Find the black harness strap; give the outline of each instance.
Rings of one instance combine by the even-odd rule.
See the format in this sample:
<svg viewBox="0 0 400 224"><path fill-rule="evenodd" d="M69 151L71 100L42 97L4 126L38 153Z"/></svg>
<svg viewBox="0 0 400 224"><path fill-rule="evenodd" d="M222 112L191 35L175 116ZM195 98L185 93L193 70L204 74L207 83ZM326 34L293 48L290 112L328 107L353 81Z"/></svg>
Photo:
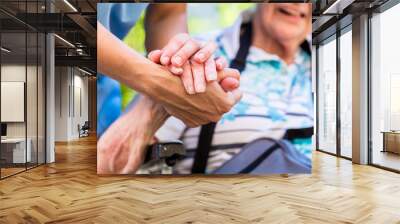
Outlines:
<svg viewBox="0 0 400 224"><path fill-rule="evenodd" d="M291 140L298 138L311 138L314 132L313 126L309 128L293 129L288 129L285 134L284 139Z"/></svg>
<svg viewBox="0 0 400 224"><path fill-rule="evenodd" d="M241 29L239 47L238 51L235 57L231 62L230 64L230 68L232 68L236 69L240 72L244 71L246 63L246 59L248 55L251 44L252 38L252 23L244 23L246 24L242 24Z"/></svg>
<svg viewBox="0 0 400 224"><path fill-rule="evenodd" d="M207 165L210 150L212 145L213 135L217 124L213 122L202 126L199 137L198 142L198 146L196 151L192 168L192 173L194 174L205 173ZM229 67L239 70L240 73L245 69L246 61L249 51L251 45L252 37L252 22L242 24L240 36L239 49L235 57L231 62ZM307 52L307 53L311 54L310 46L306 40L301 44L301 48ZM290 138L294 135L296 135L296 131L288 133ZM307 135L310 133L308 129L306 132L302 133Z"/></svg>
<svg viewBox="0 0 400 224"><path fill-rule="evenodd" d="M192 173L205 173L209 154L211 148L214 131L215 131L216 123L213 122L206 125L203 125L201 129L198 142L198 146L196 150L194 161L192 168ZM241 25L241 31L239 49L234 59L230 62L230 68L238 69L240 73L244 70L246 63L246 59L251 45L252 31L252 23L246 23Z"/></svg>
<svg viewBox="0 0 400 224"><path fill-rule="evenodd" d="M204 125L201 127L201 131L199 136L198 145L195 154L195 156L192 168L192 172L193 174L198 173L205 173L205 168L206 170L208 158L211 147L214 132L216 125L216 123L212 122L211 123Z"/></svg>

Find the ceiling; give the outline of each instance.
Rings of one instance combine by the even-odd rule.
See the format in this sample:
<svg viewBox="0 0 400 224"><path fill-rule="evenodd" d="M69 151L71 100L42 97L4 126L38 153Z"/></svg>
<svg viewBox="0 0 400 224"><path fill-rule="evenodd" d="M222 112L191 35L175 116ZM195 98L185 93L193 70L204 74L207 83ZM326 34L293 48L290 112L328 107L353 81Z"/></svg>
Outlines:
<svg viewBox="0 0 400 224"><path fill-rule="evenodd" d="M8 60L22 60L25 56L29 59L35 57L37 49L31 40L37 33L50 32L56 33L55 43L56 65L68 65L84 67L92 71L96 71L96 5L100 0L48 0L46 5L46 0L0 0L0 25L2 32L2 45L12 50L7 56ZM32 31L35 35L29 34ZM29 33L25 34L25 30Z"/></svg>
<svg viewBox="0 0 400 224"><path fill-rule="evenodd" d="M44 0L0 0L0 25L2 32L2 46L13 49L13 53L9 54L9 56L21 57L27 53L29 59L30 53L34 54L36 47L34 43L30 43L32 38L29 34L26 41L25 39L25 29L29 32L55 32L60 38L55 38L56 52L56 63L60 65L75 63L83 65L94 71L96 70L96 5L101 0L48 0L46 5ZM337 29L351 24L352 17L356 16L362 12L376 8L389 0L315 0L313 3L313 27L312 31L314 44L319 42L335 33ZM27 51L25 51L25 41L28 42L28 46ZM303 1L298 1L292 0L295 2L305 2ZM48 13L51 9L52 13Z"/></svg>
<svg viewBox="0 0 400 224"><path fill-rule="evenodd" d="M312 27L313 44L317 44L328 38L337 32L337 30L340 30L351 24L354 17L356 17L364 13L373 12L391 0L316 0L313 5L313 29Z"/></svg>

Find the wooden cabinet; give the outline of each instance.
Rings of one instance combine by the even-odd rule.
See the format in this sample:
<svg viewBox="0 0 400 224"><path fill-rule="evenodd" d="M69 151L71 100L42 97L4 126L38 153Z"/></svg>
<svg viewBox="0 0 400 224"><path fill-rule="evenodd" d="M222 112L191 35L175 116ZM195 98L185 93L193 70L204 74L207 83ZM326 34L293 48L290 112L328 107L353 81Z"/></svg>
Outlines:
<svg viewBox="0 0 400 224"><path fill-rule="evenodd" d="M398 154L400 154L400 132L382 132L383 134L383 152L390 152Z"/></svg>

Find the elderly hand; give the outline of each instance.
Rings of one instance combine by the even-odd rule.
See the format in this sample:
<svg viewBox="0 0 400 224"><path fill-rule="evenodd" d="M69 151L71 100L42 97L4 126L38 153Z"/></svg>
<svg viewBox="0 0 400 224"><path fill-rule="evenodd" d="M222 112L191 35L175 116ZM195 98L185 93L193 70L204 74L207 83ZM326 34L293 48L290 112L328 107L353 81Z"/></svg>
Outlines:
<svg viewBox="0 0 400 224"><path fill-rule="evenodd" d="M164 109L159 105L155 103L148 97L141 95L139 100L136 106L116 120L106 131L99 140L97 146L97 170L98 174L124 174L135 173L143 162L147 146L150 144L155 132L164 122L167 119L168 115Z"/></svg>
<svg viewBox="0 0 400 224"><path fill-rule="evenodd" d="M148 74L159 74L154 76L146 81L147 87L154 86L154 88L146 88L152 97L160 103L156 103L151 99L145 95L141 95L139 101L131 110L124 114L113 123L100 138L97 145L97 170L98 174L126 174L135 173L143 162L147 146L150 144L155 132L158 130L170 114L180 119L190 127L194 127L214 121L218 121L223 114L231 109L231 107L241 98L241 93L237 89L228 93L224 91L218 82L229 77L237 80L239 76L238 71L231 69L225 69L219 73L217 82L209 83L206 92L201 94L191 95L186 94L178 77L172 75L160 66L153 64L153 66L149 66Z"/></svg>
<svg viewBox="0 0 400 224"><path fill-rule="evenodd" d="M192 38L187 34L178 34L170 40L166 46L161 50L155 50L149 53L148 58L154 62L163 65L167 67L171 73L180 76L187 93L192 94L205 92L207 83L208 82L216 81L218 78L216 73L226 68L227 64L224 58L213 59L213 54L216 49L216 46L214 42L209 42L202 46L200 42ZM231 78L222 79L221 85L225 91L230 91L238 88L239 84L238 80Z"/></svg>

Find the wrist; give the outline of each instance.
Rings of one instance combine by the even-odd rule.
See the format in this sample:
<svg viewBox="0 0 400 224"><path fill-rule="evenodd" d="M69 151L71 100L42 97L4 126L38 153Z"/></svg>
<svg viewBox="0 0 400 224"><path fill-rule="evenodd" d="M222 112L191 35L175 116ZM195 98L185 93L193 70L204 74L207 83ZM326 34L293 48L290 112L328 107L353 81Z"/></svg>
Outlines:
<svg viewBox="0 0 400 224"><path fill-rule="evenodd" d="M132 119L134 123L131 125L135 126L135 129L141 132L141 135L145 142L150 142L153 137L155 133L163 124L169 116L169 115L165 110L160 104L156 103L151 99L145 95L141 95L138 103L135 107L130 113L132 114Z"/></svg>
<svg viewBox="0 0 400 224"><path fill-rule="evenodd" d="M149 97L158 103L164 104L169 102L173 99L182 95L186 93L182 85L180 78L170 73L166 67L156 64L150 61L147 61L133 66L141 69L135 69L136 77L137 75L136 81L141 84L135 89Z"/></svg>

